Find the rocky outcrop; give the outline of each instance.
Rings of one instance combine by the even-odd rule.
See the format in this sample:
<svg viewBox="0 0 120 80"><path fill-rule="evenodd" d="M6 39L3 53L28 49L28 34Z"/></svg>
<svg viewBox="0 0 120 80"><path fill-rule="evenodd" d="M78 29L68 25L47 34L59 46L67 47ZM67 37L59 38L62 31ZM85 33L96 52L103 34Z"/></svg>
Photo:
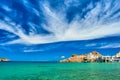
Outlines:
<svg viewBox="0 0 120 80"><path fill-rule="evenodd" d="M88 62L98 62L99 58L103 57L102 56L99 52L95 51L93 51L87 55L87 58Z"/></svg>
<svg viewBox="0 0 120 80"><path fill-rule="evenodd" d="M117 53L113 56L106 56L102 55L98 52L97 51L93 51L88 54L78 55L74 54L70 57L66 59L62 60L59 61L61 62L120 62L120 52Z"/></svg>
<svg viewBox="0 0 120 80"><path fill-rule="evenodd" d="M62 62L97 62L100 57L102 56L99 52L95 51L92 52L88 54L78 55L74 54L69 58L62 60L59 61Z"/></svg>
<svg viewBox="0 0 120 80"><path fill-rule="evenodd" d="M93 52L89 53L95 57L97 57L97 58L102 56L99 52L95 51L91 51Z"/></svg>
<svg viewBox="0 0 120 80"><path fill-rule="evenodd" d="M0 62L5 62L10 61L8 58L0 58Z"/></svg>
<svg viewBox="0 0 120 80"><path fill-rule="evenodd" d="M60 60L60 62L83 62L87 59L87 55L79 55L73 54L71 57L63 60Z"/></svg>

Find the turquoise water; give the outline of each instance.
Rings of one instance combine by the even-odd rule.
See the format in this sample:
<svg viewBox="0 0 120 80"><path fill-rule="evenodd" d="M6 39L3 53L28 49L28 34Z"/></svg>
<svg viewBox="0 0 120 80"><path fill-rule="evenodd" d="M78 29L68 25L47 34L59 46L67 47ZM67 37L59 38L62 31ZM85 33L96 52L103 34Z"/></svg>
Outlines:
<svg viewBox="0 0 120 80"><path fill-rule="evenodd" d="M0 61L0 80L120 80L120 63L48 63L32 62L9 62L5 63L3 62L1 63Z"/></svg>

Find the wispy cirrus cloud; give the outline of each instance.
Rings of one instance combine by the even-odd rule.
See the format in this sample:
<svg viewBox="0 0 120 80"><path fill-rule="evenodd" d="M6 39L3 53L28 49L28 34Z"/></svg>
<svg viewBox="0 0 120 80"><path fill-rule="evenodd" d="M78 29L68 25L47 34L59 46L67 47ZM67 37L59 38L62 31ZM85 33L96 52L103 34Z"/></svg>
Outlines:
<svg viewBox="0 0 120 80"><path fill-rule="evenodd" d="M23 52L27 53L34 52L40 52L44 50L24 50Z"/></svg>
<svg viewBox="0 0 120 80"><path fill-rule="evenodd" d="M100 49L107 48L120 48L120 43L112 43L110 44L104 45L99 47Z"/></svg>
<svg viewBox="0 0 120 80"><path fill-rule="evenodd" d="M40 7L43 13L46 23L42 23L41 26L36 25L38 26L36 27L40 27L46 31L50 33L49 34L43 33L45 34L37 34L36 31L38 28L35 27L36 24L31 23L30 30L29 34L26 34L20 24L15 25L14 21L13 23L13 20L11 24L10 21L6 21L10 24L6 24L6 22L0 21L1 27L0 25L0 29L5 30L9 32L13 33L18 36L19 36L19 38L12 41L5 43L8 44L14 44L18 43L23 44L40 44L57 42L64 41L83 40L88 40L100 38L111 36L119 36L120 34L120 26L119 28L120 22L120 13L119 9L120 9L119 1L115 0L110 0L102 1L102 0L92 4L94 3L90 3L85 7L83 8L81 14L86 13L82 16L84 17L80 17L80 14L77 14L70 23L67 19L66 16L66 10L71 6L67 4L70 4L70 2L67 2L63 5L66 5L66 8L63 10L58 11L53 8L49 5L49 2L42 2L44 3L40 4ZM34 12L41 18L38 14L40 14L39 11L34 8L34 6L33 5ZM15 28L14 26L19 26ZM79 7L77 3L76 6L78 6ZM72 3L73 5L74 3L74 2ZM26 3L28 4L27 1Z"/></svg>

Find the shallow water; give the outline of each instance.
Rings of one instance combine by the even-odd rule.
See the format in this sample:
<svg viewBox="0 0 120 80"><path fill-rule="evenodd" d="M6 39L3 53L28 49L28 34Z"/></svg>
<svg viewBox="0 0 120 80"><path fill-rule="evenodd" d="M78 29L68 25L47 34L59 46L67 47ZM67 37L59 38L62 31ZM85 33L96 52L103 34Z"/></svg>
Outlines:
<svg viewBox="0 0 120 80"><path fill-rule="evenodd" d="M53 62L46 63L48 62L43 63L39 62L6 62L0 62L0 80L119 80L120 78L120 63L58 63Z"/></svg>

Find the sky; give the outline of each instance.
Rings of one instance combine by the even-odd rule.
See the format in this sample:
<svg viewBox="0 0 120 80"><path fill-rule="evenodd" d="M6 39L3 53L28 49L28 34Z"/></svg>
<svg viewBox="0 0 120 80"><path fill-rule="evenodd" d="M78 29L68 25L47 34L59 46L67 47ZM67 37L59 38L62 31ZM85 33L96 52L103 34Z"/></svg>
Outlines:
<svg viewBox="0 0 120 80"><path fill-rule="evenodd" d="M4 57L8 58L13 61L56 61L67 58L71 56L71 54L78 54L89 53L92 51L97 51L104 55L114 55L118 52L120 51L120 1L118 0L0 0L0 57Z"/></svg>

